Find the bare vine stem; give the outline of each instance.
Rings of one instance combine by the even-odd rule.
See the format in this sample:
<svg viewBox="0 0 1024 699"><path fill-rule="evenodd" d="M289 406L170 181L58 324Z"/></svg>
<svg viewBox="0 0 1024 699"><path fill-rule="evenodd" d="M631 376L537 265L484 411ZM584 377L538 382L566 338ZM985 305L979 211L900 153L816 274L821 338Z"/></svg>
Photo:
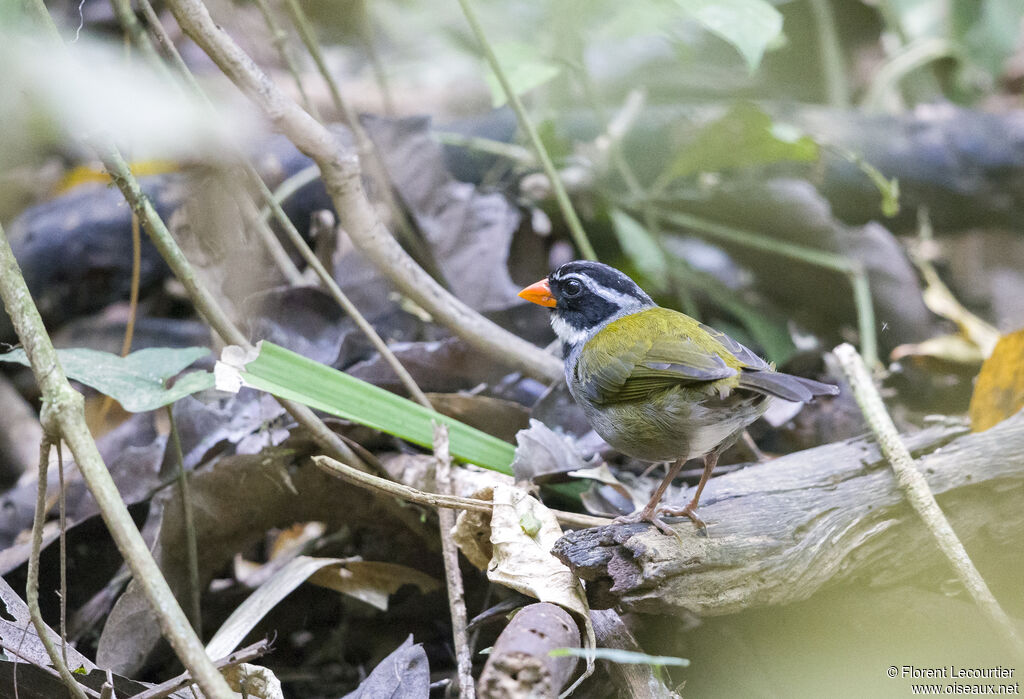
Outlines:
<svg viewBox="0 0 1024 699"><path fill-rule="evenodd" d="M324 59L313 27L298 0L284 0L284 4L303 43L328 87L334 105L351 130L355 140L361 164L377 186L379 193L390 213L400 240L417 255L420 261L434 277L443 282L443 276L431 251L421 236L415 231L411 221L395 196L385 162L375 144L363 126L358 114L347 99L342 94Z"/></svg>
<svg viewBox="0 0 1024 699"><path fill-rule="evenodd" d="M134 523L107 469L85 422L83 397L71 387L62 370L57 356L4 233L0 227L0 295L28 357L43 396L44 409L43 424L48 435L59 434L70 447L80 471L95 499L108 530L157 616L162 631L184 664L194 674L207 696L218 699L229 699L233 696L226 683L207 656ZM40 484L45 489L45 475L41 469ZM41 507L35 515L40 524L43 512ZM38 593L26 590L26 596L34 596ZM56 653L55 668L61 659Z"/></svg>
<svg viewBox="0 0 1024 699"><path fill-rule="evenodd" d="M494 358L535 378L558 381L562 376L561 361L528 342L491 322L453 296L419 266L390 234L378 217L363 188L357 159L343 149L332 133L291 100L265 75L245 52L215 23L201 0L169 0L168 5L182 28L299 149L314 159L320 169L325 186L332 199L342 225L359 251L401 291L472 346Z"/></svg>
<svg viewBox="0 0 1024 699"><path fill-rule="evenodd" d="M49 632L42 615L39 603L39 563L46 509L47 477L50 450L56 440L51 430L56 426L48 415L42 420L45 432L40 448L37 497L31 536L32 543L27 568L26 593L26 601L31 620L51 662L70 692L78 699L85 699L85 693L68 668L65 653L58 650L50 637Z"/></svg>
<svg viewBox="0 0 1024 699"><path fill-rule="evenodd" d="M379 491L398 498L433 508L449 508L490 514L493 508L493 502L483 500L428 492L382 478L354 469L327 456L315 456L311 458L317 467L348 482L370 489ZM551 510L559 522L567 527L584 528L607 525L612 521L607 518L556 510Z"/></svg>
<svg viewBox="0 0 1024 699"><path fill-rule="evenodd" d="M315 103L311 100L306 91L300 70L290 49L287 32L281 26L267 0L256 0L256 3L262 14L271 36L272 42L277 49L278 53L295 82L304 106L314 118L320 121L321 117Z"/></svg>
<svg viewBox="0 0 1024 699"><path fill-rule="evenodd" d="M467 632L467 617L463 582L459 563L458 548L453 538L452 531L456 522L455 512L448 508L438 508L438 516L448 597L457 665L457 674L460 699L475 699L475 690L472 674L472 661ZM447 426L434 422L433 441L435 464L435 489L439 494L452 495L451 472L451 461Z"/></svg>
<svg viewBox="0 0 1024 699"><path fill-rule="evenodd" d="M596 260L596 254L589 240L556 168L547 151L521 100L512 86L495 53L473 8L470 0L458 0L461 9L482 50L487 61L498 80L507 99L516 114L520 127L525 131L550 182L558 205L580 254L587 259Z"/></svg>
<svg viewBox="0 0 1024 699"><path fill-rule="evenodd" d="M864 417L895 474L897 482L908 502L921 518L970 596L994 629L1014 652L1018 658L1024 660L1024 644L1012 620L1001 607L970 558L966 550L936 501L925 478L914 465L912 456L902 441L864 362L851 345L843 344L835 348L834 353L848 379L855 398Z"/></svg>

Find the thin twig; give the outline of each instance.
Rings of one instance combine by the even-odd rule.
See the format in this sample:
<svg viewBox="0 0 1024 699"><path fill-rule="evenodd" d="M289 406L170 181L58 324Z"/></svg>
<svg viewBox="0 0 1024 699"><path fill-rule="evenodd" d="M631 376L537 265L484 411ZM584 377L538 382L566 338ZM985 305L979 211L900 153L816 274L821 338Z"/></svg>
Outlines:
<svg viewBox="0 0 1024 699"><path fill-rule="evenodd" d="M249 195L246 190L238 194L237 198L242 215L246 224L255 229L274 263L281 272L289 284L293 286L300 286L305 284L305 279L280 240L267 221L257 210L255 199ZM242 168L244 173L251 179L262 181L255 169L246 163Z"/></svg>
<svg viewBox="0 0 1024 699"><path fill-rule="evenodd" d="M131 697L130 699L163 699L186 687L192 686L195 682L189 673L185 672L171 679L159 684ZM272 650L270 641L265 639L235 651L229 655L216 661L215 664L219 669L227 666L250 662L266 654Z"/></svg>
<svg viewBox="0 0 1024 699"><path fill-rule="evenodd" d="M229 688L207 657L201 643L194 633L128 511L85 423L83 397L71 387L61 368L56 353L2 228L0 226L0 294L32 366L32 370L43 396L45 429L51 434L59 434L69 446L81 473L94 497L109 531L159 621L163 635L168 639L182 663L194 673L208 696L217 699L228 699L232 696ZM41 487L45 488L45 477L40 477Z"/></svg>
<svg viewBox="0 0 1024 699"><path fill-rule="evenodd" d="M362 21L358 21L358 32L363 42L376 81L381 92L382 101L385 115L391 117L395 116L395 107L386 70L376 45L373 29L373 25L367 4L364 0L363 5L366 11Z"/></svg>
<svg viewBox="0 0 1024 699"><path fill-rule="evenodd" d="M314 159L320 168L325 186L332 199L341 224L359 251L404 294L476 349L533 377L560 381L563 372L561 361L488 320L453 296L419 266L398 244L383 225L363 188L358 162L343 149L333 134L291 100L259 69L248 55L215 23L201 0L168 0L167 4L182 28L211 58L299 149Z"/></svg>
<svg viewBox="0 0 1024 699"><path fill-rule="evenodd" d="M67 535L66 496L63 458L61 446L59 440L56 445L58 460L59 512L59 547L60 569L60 610L59 629L61 640L62 661L67 667L67 599L68 595L67 578Z"/></svg>
<svg viewBox="0 0 1024 699"><path fill-rule="evenodd" d="M130 283L129 312L120 354L123 357L128 355L131 350L138 310L140 287L141 265L141 234L138 216L133 213L131 217L132 269ZM115 400L111 396L105 395L103 399L97 420L97 424L103 424Z"/></svg>
<svg viewBox="0 0 1024 699"><path fill-rule="evenodd" d="M531 151L516 144L499 141L478 136L471 136L453 132L433 130L431 136L441 144L464 148L505 158L513 161L520 165L528 167L534 167L538 161Z"/></svg>
<svg viewBox="0 0 1024 699"><path fill-rule="evenodd" d="M413 399L428 409L434 408L409 373L377 332L343 291L287 216L282 216L279 220L288 239L317 275L329 293L376 349L398 377ZM257 174L256 178L262 186L262 190L270 206L278 206L266 186Z"/></svg>
<svg viewBox="0 0 1024 699"><path fill-rule="evenodd" d="M472 659L466 631L467 619L463 582L459 565L458 548L452 536L452 531L456 522L456 514L452 509L438 508L438 515L447 588L457 666L460 699L474 699L475 691L472 674ZM440 495L452 495L451 470L451 460L447 427L435 422L433 434L435 465L435 488Z"/></svg>
<svg viewBox="0 0 1024 699"><path fill-rule="evenodd" d="M136 0L147 19L150 31L162 46L178 74L212 113L216 110L178 51L152 6L149 0ZM264 218L255 226L256 230L276 265L290 284L297 284L301 276L288 254L272 231L265 223ZM255 173L254 169L242 152L234 154L248 172ZM147 34L134 37L144 47L153 47ZM128 0L112 0L118 3L126 3ZM243 211L247 208L242 206Z"/></svg>
<svg viewBox="0 0 1024 699"><path fill-rule="evenodd" d="M111 5L115 15L130 41L140 49L150 63L165 76L170 76L160 56L152 44L142 40L145 35L145 31L132 9L129 0L111 0Z"/></svg>
<svg viewBox="0 0 1024 699"><path fill-rule="evenodd" d="M449 508L490 514L493 508L493 502L478 499L431 493L385 479L354 469L326 456L313 456L312 461L321 469L346 481L365 488L379 491L404 500L435 508ZM559 522L569 527L584 528L607 525L612 521L607 518L561 511L552 510Z"/></svg>
<svg viewBox="0 0 1024 699"><path fill-rule="evenodd" d="M184 461L180 438L173 412L172 405L167 405L166 410L170 425L170 446L177 470L177 475L183 512L183 523L189 587L189 600L188 613L193 627L199 634L202 630L201 615L201 593L198 557L198 542L188 476L184 466Z"/></svg>
<svg viewBox="0 0 1024 699"><path fill-rule="evenodd" d="M946 58L959 58L963 51L947 37L929 37L915 40L905 45L876 71L860 104L861 108L867 111L881 111L886 105L886 97L894 94L904 78L925 65Z"/></svg>
<svg viewBox="0 0 1024 699"><path fill-rule="evenodd" d="M300 70L290 49L287 33L278 22L266 0L256 0L257 5L263 16L268 29L271 33L272 41L287 69L292 76L299 92L304 106L315 119L322 120L315 104L310 98L306 91Z"/></svg>
<svg viewBox="0 0 1024 699"><path fill-rule="evenodd" d="M327 86L336 110L345 120L350 120L354 113L341 94L338 86L326 64L321 51L312 26L301 7L296 0L284 0L285 7L303 43Z"/></svg>
<svg viewBox="0 0 1024 699"><path fill-rule="evenodd" d="M291 175L284 180L272 191L269 199L265 197L265 204L260 213L261 217L266 220L273 214L277 213L287 199L293 195L303 187L320 178L320 171L318 166L313 164ZM277 209L273 208L276 203Z"/></svg>
<svg viewBox="0 0 1024 699"><path fill-rule="evenodd" d="M146 18L149 30L163 48L168 58L179 74L195 88L194 78L190 81L191 75L175 44L165 30L150 0L135 0ZM143 50L147 52L155 50L147 35L138 36L133 34L132 37ZM128 4L128 0L112 0L112 2Z"/></svg>
<svg viewBox="0 0 1024 699"><path fill-rule="evenodd" d="M674 225L695 230L707 236L752 249L756 249L844 274L851 284L858 321L858 330L863 357L869 365L874 366L878 360L874 310L867 272L861 262L839 254L764 237L751 232L682 212L669 211L660 208L655 210L658 217Z"/></svg>
<svg viewBox="0 0 1024 699"><path fill-rule="evenodd" d="M950 563L955 573L982 613L1019 659L1024 660L1024 641L1018 633L1013 621L1001 607L991 592L937 503L923 475L915 468L912 456L902 441L863 361L851 345L843 344L833 350L847 378L860 409L894 472L898 483L910 505L921 518Z"/></svg>
<svg viewBox="0 0 1024 699"><path fill-rule="evenodd" d="M58 651L49 635L49 631L43 619L39 604L39 563L46 509L47 475L50 449L54 442L55 417L49 411L48 407L44 405L44 415L42 419L45 432L40 448L40 459L38 469L38 483L36 504L31 535L31 549L27 567L26 600L32 622L53 666L70 692L78 699L85 699L86 695L68 668L65 657Z"/></svg>
<svg viewBox="0 0 1024 699"><path fill-rule="evenodd" d="M836 20L830 0L810 0L811 9L815 19L821 67L830 106L835 108L846 109L850 108L850 94Z"/></svg>
<svg viewBox="0 0 1024 699"><path fill-rule="evenodd" d="M458 0L463 13L481 48L487 61L498 80L507 99L516 114L520 127L525 131L550 182L558 205L580 254L587 259L596 260L596 255L562 182L561 178L523 104L504 71L477 17L470 0Z"/></svg>
<svg viewBox="0 0 1024 699"><path fill-rule="evenodd" d="M62 679L60 673L53 668L47 665L41 664L25 653L21 651L19 647L9 647L5 646L3 649L5 653L9 653L17 658L21 658L25 663L35 667L58 679ZM77 684L87 696L96 699L102 699L100 693L82 684ZM14 687L14 699L18 699L18 693L17 670L20 663L15 662L12 671Z"/></svg>
<svg viewBox="0 0 1024 699"><path fill-rule="evenodd" d="M378 149L363 126L359 116L348 100L344 98L324 59L312 26L298 0L284 0L285 6L305 46L327 85L335 107L345 121L354 136L360 161L367 173L376 185L378 192L389 211L400 239L420 260L438 281L446 285L441 271L434 258L433 253L421 236L417 234L403 207L399 203L393 191L385 162Z"/></svg>

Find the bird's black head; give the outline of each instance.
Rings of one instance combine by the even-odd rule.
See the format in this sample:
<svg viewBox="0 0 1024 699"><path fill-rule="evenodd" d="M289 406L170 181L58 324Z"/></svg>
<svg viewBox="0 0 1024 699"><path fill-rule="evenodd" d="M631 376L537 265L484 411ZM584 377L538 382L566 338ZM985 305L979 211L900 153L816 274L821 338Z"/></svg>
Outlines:
<svg viewBox="0 0 1024 699"><path fill-rule="evenodd" d="M597 330L610 320L654 305L652 300L639 286L623 273L609 266L600 263L587 261L574 261L563 265L549 275L547 279L523 290L520 295L529 300L552 308L552 327L567 348L585 342Z"/></svg>

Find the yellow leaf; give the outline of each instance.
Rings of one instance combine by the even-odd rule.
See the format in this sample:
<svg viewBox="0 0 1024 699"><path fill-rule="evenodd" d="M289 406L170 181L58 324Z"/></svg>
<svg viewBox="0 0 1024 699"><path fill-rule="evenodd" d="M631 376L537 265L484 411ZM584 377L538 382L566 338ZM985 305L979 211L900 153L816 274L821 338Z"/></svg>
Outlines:
<svg viewBox="0 0 1024 699"><path fill-rule="evenodd" d="M1019 411L1024 405L1024 330L1019 330L1001 338L996 345L991 355L983 364L975 386L969 408L969 414L973 431L978 432L986 430Z"/></svg>

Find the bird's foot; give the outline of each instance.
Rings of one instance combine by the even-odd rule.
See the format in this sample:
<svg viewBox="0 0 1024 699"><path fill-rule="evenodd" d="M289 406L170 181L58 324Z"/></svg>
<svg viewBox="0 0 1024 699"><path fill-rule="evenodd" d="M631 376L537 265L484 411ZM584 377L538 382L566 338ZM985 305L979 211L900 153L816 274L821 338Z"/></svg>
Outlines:
<svg viewBox="0 0 1024 699"><path fill-rule="evenodd" d="M631 524L643 522L647 522L653 525L665 535L678 537L678 533L671 528L668 524L661 519L661 515L689 518L697 527L699 536L707 536L707 529L705 523L694 513L695 506L691 503L684 508L676 508L664 506L653 508L647 507L629 514L618 517L612 522L616 524Z"/></svg>
<svg viewBox="0 0 1024 699"><path fill-rule="evenodd" d="M665 506L659 507L657 513L669 516L689 518L697 528L699 536L707 537L707 527L703 520L696 514L696 504L692 501L683 508Z"/></svg>

